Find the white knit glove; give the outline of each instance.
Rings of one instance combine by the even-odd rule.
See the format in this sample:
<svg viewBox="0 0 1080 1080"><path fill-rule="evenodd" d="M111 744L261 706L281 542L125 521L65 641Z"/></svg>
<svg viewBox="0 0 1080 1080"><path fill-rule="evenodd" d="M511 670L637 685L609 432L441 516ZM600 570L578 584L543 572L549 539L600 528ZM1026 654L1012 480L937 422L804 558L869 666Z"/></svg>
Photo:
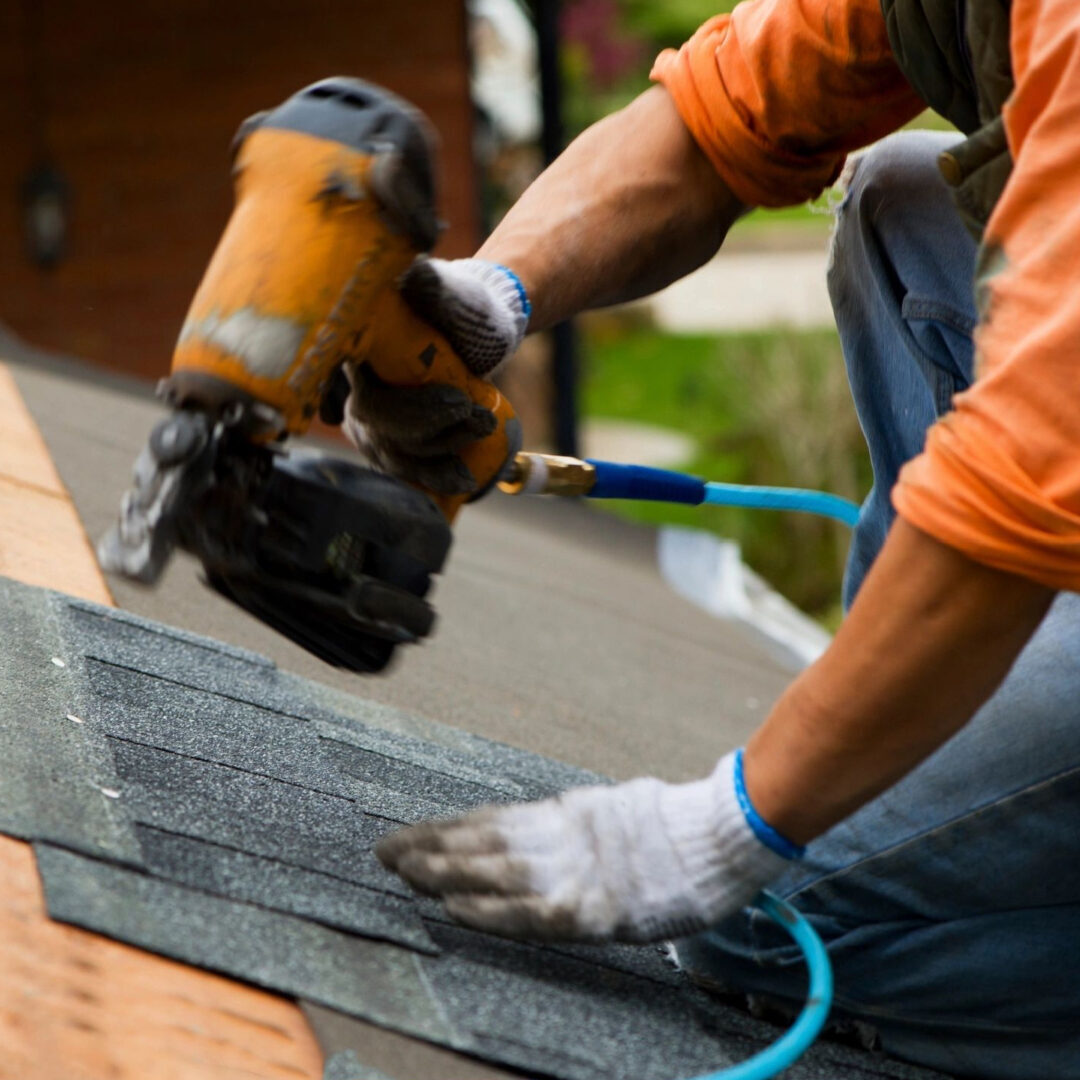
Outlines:
<svg viewBox="0 0 1080 1080"><path fill-rule="evenodd" d="M476 376L488 376L521 345L528 325L530 305L521 281L509 268L476 258L449 260L420 257L412 265L402 280L401 293L414 311L442 332L468 369Z"/></svg>
<svg viewBox="0 0 1080 1080"><path fill-rule="evenodd" d="M610 787L579 788L543 802L486 808L453 821L424 823L392 834L376 845L377 857L419 891L443 898L448 912L466 925L505 936L554 940L648 942L683 936L705 929L746 905L800 851L758 819L741 788L741 759L735 752L724 757L708 779L674 786L649 777Z"/></svg>
<svg viewBox="0 0 1080 1080"><path fill-rule="evenodd" d="M366 364L349 364L347 374L351 390L344 408L343 430L352 443L381 470L440 494L466 494L474 491L476 483L457 455L465 445L492 432L496 417L453 386L434 385L416 388L395 387L380 380ZM528 323L529 303L519 279L509 269L479 259L447 260L419 257L402 279L401 293L415 313L444 335L471 374L487 377L521 344Z"/></svg>

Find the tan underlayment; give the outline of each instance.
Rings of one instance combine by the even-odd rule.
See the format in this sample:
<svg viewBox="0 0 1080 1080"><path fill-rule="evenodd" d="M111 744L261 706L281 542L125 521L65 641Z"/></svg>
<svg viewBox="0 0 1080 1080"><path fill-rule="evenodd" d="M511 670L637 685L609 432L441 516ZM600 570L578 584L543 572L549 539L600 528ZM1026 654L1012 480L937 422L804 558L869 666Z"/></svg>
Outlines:
<svg viewBox="0 0 1080 1080"><path fill-rule="evenodd" d="M47 448L7 368L0 364L0 574L26 583L51 588L103 604L113 603L78 515L60 479Z"/></svg>
<svg viewBox="0 0 1080 1080"><path fill-rule="evenodd" d="M295 1080L314 1080L322 1075L322 1054L299 1008L289 1000L48 920L30 846L0 835L0 1080ZM113 603L81 522L8 370L0 363L0 574L30 584L49 587L103 604Z"/></svg>

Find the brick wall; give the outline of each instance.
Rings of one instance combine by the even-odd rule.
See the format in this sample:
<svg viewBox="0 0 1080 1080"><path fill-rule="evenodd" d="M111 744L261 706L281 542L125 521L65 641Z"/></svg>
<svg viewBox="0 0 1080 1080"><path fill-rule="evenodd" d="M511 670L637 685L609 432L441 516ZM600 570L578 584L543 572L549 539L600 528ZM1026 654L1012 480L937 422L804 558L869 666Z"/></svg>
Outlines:
<svg viewBox="0 0 1080 1080"><path fill-rule="evenodd" d="M424 109L442 136L440 213L451 224L439 247L440 253L466 254L475 244L477 226L463 0L114 0L90 5L80 0L8 0L0 5L0 319L32 343L87 358L116 369L156 377L166 372L179 324L231 207L228 145L239 120L329 73L356 75L385 85ZM18 193L21 180L45 147L72 187L69 257L51 273L34 268L24 255Z"/></svg>

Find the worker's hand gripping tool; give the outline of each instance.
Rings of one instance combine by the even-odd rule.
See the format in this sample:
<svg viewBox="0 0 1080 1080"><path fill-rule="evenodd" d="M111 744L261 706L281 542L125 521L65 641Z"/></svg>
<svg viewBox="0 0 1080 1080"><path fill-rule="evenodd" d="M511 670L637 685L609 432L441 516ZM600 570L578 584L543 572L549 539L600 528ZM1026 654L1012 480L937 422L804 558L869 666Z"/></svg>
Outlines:
<svg viewBox="0 0 1080 1080"><path fill-rule="evenodd" d="M177 545L200 558L211 586L329 662L358 671L381 670L397 645L428 634L434 615L424 598L450 547L450 524L466 496L429 496L372 470L321 455L289 453L279 447L285 436L303 433L339 381L343 363L367 363L382 381L406 387L438 382L457 386L496 416L496 429L459 452L481 492L495 481L521 441L512 409L494 386L469 374L442 336L413 314L398 294L397 281L418 253L431 248L437 233L430 138L422 115L390 94L356 79L334 78L317 83L242 125L234 145L236 206L183 324L169 376L159 390L174 410L154 431L135 468L135 484L124 498L119 522L98 548L105 567L146 583L156 581Z"/></svg>

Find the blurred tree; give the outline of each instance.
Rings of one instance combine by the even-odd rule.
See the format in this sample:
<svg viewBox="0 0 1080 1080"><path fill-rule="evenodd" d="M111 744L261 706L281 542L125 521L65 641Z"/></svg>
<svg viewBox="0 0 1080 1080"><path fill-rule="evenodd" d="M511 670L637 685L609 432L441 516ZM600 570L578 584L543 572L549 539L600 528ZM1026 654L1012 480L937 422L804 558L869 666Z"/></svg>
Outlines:
<svg viewBox="0 0 1080 1080"><path fill-rule="evenodd" d="M606 114L621 107L648 85L648 72L657 53L665 47L678 47L710 16L730 10L737 0L567 0L563 8L561 24L563 81L566 100L565 119L569 133L576 134Z"/></svg>
<svg viewBox="0 0 1080 1080"><path fill-rule="evenodd" d="M566 5L562 16L561 35L565 46L577 51L585 64L590 85L597 90L610 89L627 77L638 74L649 58L645 36L626 23L624 6L617 0L577 0Z"/></svg>

